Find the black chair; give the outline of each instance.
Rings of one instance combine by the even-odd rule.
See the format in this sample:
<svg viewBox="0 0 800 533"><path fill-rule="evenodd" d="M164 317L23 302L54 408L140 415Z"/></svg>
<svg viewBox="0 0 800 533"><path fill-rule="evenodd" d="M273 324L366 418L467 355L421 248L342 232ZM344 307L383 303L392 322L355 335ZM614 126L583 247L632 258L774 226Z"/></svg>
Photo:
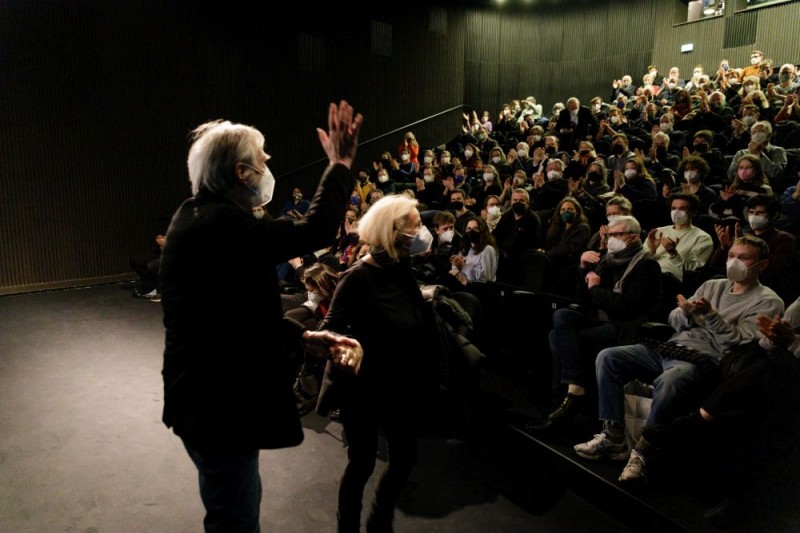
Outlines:
<svg viewBox="0 0 800 533"><path fill-rule="evenodd" d="M540 290L543 286L551 280L552 264L549 258L543 253L531 251L525 253L514 259L511 265L511 273L510 282L515 285L525 290L536 292Z"/></svg>

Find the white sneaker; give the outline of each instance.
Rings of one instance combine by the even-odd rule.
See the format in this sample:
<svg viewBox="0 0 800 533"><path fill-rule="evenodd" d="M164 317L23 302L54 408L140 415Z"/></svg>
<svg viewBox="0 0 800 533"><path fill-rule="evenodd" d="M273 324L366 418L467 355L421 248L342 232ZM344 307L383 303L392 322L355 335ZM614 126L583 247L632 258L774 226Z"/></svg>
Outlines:
<svg viewBox="0 0 800 533"><path fill-rule="evenodd" d="M606 431L604 431L599 434L594 435L593 439L585 443L578 444L573 447L575 451L581 458L592 460L608 459L615 460L625 460L630 456L625 439L620 443L615 443L610 440Z"/></svg>
<svg viewBox="0 0 800 533"><path fill-rule="evenodd" d="M630 457L619 478L620 482L628 483L637 482L646 482L647 480L645 457L635 450L631 452Z"/></svg>

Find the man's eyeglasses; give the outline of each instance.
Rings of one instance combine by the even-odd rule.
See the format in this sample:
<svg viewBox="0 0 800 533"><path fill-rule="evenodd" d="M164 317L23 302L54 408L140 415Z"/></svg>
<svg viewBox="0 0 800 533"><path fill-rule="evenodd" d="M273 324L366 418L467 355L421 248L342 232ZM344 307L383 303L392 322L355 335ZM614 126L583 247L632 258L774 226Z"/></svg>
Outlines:
<svg viewBox="0 0 800 533"><path fill-rule="evenodd" d="M617 237L622 237L622 236L635 234L635 232L625 231L627 232L616 232L608 233L606 234L607 238Z"/></svg>

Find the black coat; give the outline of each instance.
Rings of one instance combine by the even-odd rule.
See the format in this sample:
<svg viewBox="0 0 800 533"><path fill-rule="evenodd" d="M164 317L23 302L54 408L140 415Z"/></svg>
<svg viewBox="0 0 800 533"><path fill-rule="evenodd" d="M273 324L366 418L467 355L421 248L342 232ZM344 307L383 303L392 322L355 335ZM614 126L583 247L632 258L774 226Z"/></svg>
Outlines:
<svg viewBox="0 0 800 533"><path fill-rule="evenodd" d="M318 249L332 242L354 184L352 176L345 166L328 167L304 219L298 220L259 220L224 196L203 189L193 198L186 200L174 215L166 237L161 266L162 301L166 331L163 373L165 393L163 422L177 434L194 445L224 446L230 449L277 448L296 445L302 441L303 435L293 398L286 345L288 335L298 335L302 330L296 322L287 330L288 320L284 319L275 265Z"/></svg>

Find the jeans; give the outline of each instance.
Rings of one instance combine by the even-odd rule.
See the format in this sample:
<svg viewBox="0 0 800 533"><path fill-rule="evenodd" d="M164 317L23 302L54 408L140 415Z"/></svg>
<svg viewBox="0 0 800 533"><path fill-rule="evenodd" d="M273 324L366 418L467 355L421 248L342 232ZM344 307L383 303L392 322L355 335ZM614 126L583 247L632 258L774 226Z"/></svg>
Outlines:
<svg viewBox="0 0 800 533"><path fill-rule="evenodd" d="M553 328L549 334L549 340L552 359L554 382L554 387L560 384L580 384L580 375L587 366L591 368L586 362L582 363L581 353L590 354L592 361L599 350L615 343L617 336L617 328L613 323L592 318L567 308L563 308L555 311L553 315Z"/></svg>
<svg viewBox="0 0 800 533"><path fill-rule="evenodd" d="M254 533L260 532L259 515L262 489L259 471L259 450L233 451L191 445L184 439L184 446L198 469L200 493L206 512L204 520L205 532L231 532Z"/></svg>
<svg viewBox="0 0 800 533"><path fill-rule="evenodd" d="M598 354L596 361L596 371L599 401L599 416L600 420L623 424L624 420L624 385L634 379L653 384L654 390L650 413L647 421L648 425L666 422L697 407L695 394L700 375L695 366L688 362L661 356L658 351L643 344L606 348Z"/></svg>

